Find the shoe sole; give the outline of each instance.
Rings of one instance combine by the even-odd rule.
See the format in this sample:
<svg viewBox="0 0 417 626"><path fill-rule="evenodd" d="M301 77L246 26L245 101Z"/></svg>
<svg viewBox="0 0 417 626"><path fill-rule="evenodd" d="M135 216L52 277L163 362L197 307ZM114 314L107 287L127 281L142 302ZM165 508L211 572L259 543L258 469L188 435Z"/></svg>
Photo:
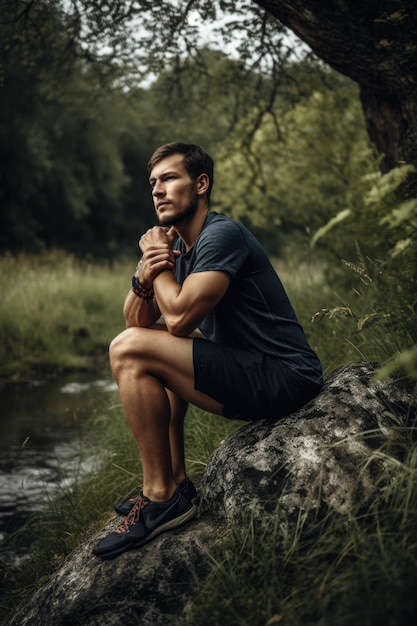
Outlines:
<svg viewBox="0 0 417 626"><path fill-rule="evenodd" d="M140 542L133 542L115 550L102 554L98 554L93 550L95 555L103 560L115 558L125 552L142 547L162 533L169 530L172 530L181 526L192 519L198 513L198 508L194 503L193 506L187 511L181 515L157 527Z"/></svg>

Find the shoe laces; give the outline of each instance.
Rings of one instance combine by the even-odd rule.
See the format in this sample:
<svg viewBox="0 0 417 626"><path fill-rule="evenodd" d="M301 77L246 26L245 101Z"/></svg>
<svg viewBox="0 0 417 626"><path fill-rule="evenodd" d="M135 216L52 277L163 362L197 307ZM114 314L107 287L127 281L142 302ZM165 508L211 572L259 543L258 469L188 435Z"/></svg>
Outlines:
<svg viewBox="0 0 417 626"><path fill-rule="evenodd" d="M141 512L144 507L149 504L150 500L145 496L141 493L136 499L136 501L126 518L118 528L114 531L118 533L123 533L128 531L131 527L139 521Z"/></svg>

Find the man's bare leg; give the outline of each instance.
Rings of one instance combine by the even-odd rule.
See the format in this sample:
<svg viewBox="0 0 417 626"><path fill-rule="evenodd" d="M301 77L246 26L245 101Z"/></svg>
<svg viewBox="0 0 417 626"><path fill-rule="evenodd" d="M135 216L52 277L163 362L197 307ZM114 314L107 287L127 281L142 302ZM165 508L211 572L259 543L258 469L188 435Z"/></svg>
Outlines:
<svg viewBox="0 0 417 626"><path fill-rule="evenodd" d="M184 421L188 406L188 403L177 396L172 392L166 389L170 405L170 415L169 436L172 470L176 483L179 484L186 476L184 441Z"/></svg>
<svg viewBox="0 0 417 626"><path fill-rule="evenodd" d="M171 407L168 389L184 402L190 402L212 413L222 414L222 405L208 396L194 389L194 373L192 353L192 338L176 337L165 331L133 327L122 332L112 343L110 349L110 359L114 375L119 387L120 395L127 419L140 452L143 470L143 493L153 501L165 501L171 498L177 486L177 478L174 474L173 463L179 468L181 464L178 443L178 430L175 426L171 429ZM178 422L180 413L177 405L174 420ZM170 430L172 440L175 459L171 455Z"/></svg>

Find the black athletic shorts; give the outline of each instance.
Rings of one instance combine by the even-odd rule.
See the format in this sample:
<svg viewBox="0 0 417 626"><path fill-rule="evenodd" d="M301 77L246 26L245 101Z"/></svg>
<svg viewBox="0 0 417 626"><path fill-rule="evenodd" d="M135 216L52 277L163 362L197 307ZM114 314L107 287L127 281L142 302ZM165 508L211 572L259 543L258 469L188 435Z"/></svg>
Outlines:
<svg viewBox="0 0 417 626"><path fill-rule="evenodd" d="M205 339L195 338L193 342L194 383L195 389L204 393L222 404L224 408L223 413L226 418L250 421L261 419L279 419L297 410L318 394L321 388L321 379L315 385L293 371L288 363L253 350L245 350L223 346Z"/></svg>

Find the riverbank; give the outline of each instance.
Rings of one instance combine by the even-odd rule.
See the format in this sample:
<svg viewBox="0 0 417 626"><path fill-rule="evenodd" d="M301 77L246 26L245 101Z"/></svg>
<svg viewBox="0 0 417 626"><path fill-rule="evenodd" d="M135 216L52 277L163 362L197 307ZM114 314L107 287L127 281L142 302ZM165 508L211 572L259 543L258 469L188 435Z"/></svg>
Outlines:
<svg viewBox="0 0 417 626"><path fill-rule="evenodd" d="M84 356L82 364L72 366L62 366L51 364L37 365L33 365L29 367L22 367L12 374L0 376L0 393L10 391L19 390L24 391L47 385L57 379L69 375L81 375L88 374L99 377L105 375L111 375L108 357L108 346L97 346L96 353L88 356Z"/></svg>
<svg viewBox="0 0 417 626"><path fill-rule="evenodd" d="M41 436L46 446L47 459L39 464L40 472L35 467L34 477L39 496L28 516L16 515L8 528L6 548L19 557L0 559L0 623L6 624L19 603L52 574L65 558L88 534L101 527L113 513L114 502L136 493L142 482L140 464L136 447L127 425L117 392L96 394L91 404L91 390L97 387L92 380L88 394L88 412L83 416L81 402L68 412L65 404L66 420L75 437L70 443L61 437L53 443L53 424L58 418L55 407L47 404L43 407L38 394L43 388L29 389L27 402L47 412L50 423L45 423L48 437L52 435L52 443L42 437L42 424L33 410L27 418L34 428L35 436L15 450L20 455L29 454L39 448ZM242 424L209 415L190 406L186 424L185 441L188 474L198 483L204 471L208 457L224 438ZM75 377L70 387L80 389L88 385ZM27 469L22 476L26 484L32 479ZM20 489L16 486L16 498Z"/></svg>
<svg viewBox="0 0 417 626"><path fill-rule="evenodd" d="M89 372L71 372L31 387L15 388L0 392L2 415L0 428L0 561L13 563L17 559L28 557L29 551L24 541L15 542L13 535L34 515L48 508L50 501L65 490L71 490L73 483L89 476L97 455L95 447L98 429L93 422L93 416L116 395L116 385L110 376L98 378Z"/></svg>

